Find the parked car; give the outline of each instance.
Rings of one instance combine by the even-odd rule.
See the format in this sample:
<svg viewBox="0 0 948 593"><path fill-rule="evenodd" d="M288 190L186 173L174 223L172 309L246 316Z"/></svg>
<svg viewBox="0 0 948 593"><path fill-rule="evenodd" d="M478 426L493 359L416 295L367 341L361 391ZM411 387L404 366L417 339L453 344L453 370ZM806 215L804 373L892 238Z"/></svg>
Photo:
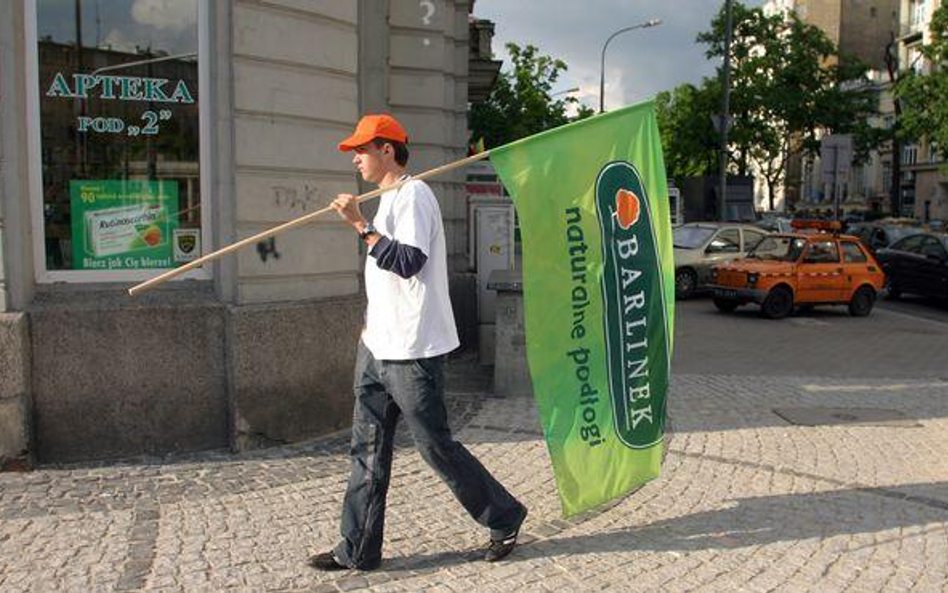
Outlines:
<svg viewBox="0 0 948 593"><path fill-rule="evenodd" d="M877 253L878 259L887 276L887 292L890 297L897 298L904 292L923 295L948 300L948 233L919 233L900 240L888 248L880 249Z"/></svg>
<svg viewBox="0 0 948 593"><path fill-rule="evenodd" d="M918 227L907 224L896 224L888 222L867 222L850 225L847 229L847 233L858 237L860 241L874 253L881 249L889 246L903 238L921 232Z"/></svg>
<svg viewBox="0 0 948 593"><path fill-rule="evenodd" d="M723 312L730 312L743 305L750 303L760 304L762 315L775 320L789 315L795 306L806 306L847 304L852 316L866 316L871 312L878 292L883 288L885 277L880 266L868 249L852 236L821 232L811 233L797 232L770 235L759 242L748 254L746 258L716 266L714 270L713 301L716 307ZM828 221L825 225L813 223L809 228L820 230L830 229Z"/></svg>
<svg viewBox="0 0 948 593"><path fill-rule="evenodd" d="M673 229L674 256L676 271L675 279L676 297L682 299L690 297L707 286L712 266L727 261L741 257L752 247L767 235L766 231L751 225L737 223L695 222L685 224Z"/></svg>
<svg viewBox="0 0 948 593"><path fill-rule="evenodd" d="M792 232L792 219L787 217L766 215L755 223L754 225L770 232Z"/></svg>

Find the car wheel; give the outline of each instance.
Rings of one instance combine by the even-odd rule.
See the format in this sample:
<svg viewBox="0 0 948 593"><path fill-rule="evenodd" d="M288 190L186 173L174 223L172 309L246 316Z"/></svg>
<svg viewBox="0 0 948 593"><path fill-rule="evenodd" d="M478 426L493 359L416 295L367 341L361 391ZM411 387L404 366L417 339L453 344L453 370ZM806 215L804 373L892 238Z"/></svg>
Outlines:
<svg viewBox="0 0 948 593"><path fill-rule="evenodd" d="M887 297L894 300L901 298L902 292L892 280L888 280L887 279L885 289L886 287Z"/></svg>
<svg viewBox="0 0 948 593"><path fill-rule="evenodd" d="M864 317L869 315L873 307L875 298L875 294L873 290L867 286L862 286L854 293L848 306L850 314L857 317Z"/></svg>
<svg viewBox="0 0 948 593"><path fill-rule="evenodd" d="M740 303L732 299L727 299L715 297L713 298L713 302L716 308L720 311L725 313L729 313L734 311L738 307Z"/></svg>
<svg viewBox="0 0 948 593"><path fill-rule="evenodd" d="M789 288L783 286L779 286L772 289L768 294L761 306L761 312L766 318L773 319L779 319L785 317L791 313L793 306L793 295Z"/></svg>
<svg viewBox="0 0 948 593"><path fill-rule="evenodd" d="M694 294L697 283L697 276L693 270L686 268L676 270L675 280L676 298L683 299L690 298Z"/></svg>

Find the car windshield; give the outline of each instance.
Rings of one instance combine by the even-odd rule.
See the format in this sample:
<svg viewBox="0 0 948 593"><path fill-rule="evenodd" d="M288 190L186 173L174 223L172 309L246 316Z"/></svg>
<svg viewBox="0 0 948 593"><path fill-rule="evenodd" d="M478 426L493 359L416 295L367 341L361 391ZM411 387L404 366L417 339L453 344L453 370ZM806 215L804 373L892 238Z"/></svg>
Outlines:
<svg viewBox="0 0 948 593"><path fill-rule="evenodd" d="M763 239L748 253L747 257L765 260L788 261L797 261L806 244L806 239L784 236L768 236Z"/></svg>
<svg viewBox="0 0 948 593"><path fill-rule="evenodd" d="M676 248L693 249L701 247L715 231L713 227L693 226L682 226L674 229L673 234L673 246Z"/></svg>

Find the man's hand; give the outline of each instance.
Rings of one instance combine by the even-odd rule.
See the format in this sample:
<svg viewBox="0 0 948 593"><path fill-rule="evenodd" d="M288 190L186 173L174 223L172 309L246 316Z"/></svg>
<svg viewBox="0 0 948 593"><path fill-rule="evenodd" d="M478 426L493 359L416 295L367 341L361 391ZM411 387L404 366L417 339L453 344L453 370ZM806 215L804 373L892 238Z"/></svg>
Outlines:
<svg viewBox="0 0 948 593"><path fill-rule="evenodd" d="M361 212L356 196L349 194L339 194L330 205L342 218L360 232L365 228L367 222Z"/></svg>

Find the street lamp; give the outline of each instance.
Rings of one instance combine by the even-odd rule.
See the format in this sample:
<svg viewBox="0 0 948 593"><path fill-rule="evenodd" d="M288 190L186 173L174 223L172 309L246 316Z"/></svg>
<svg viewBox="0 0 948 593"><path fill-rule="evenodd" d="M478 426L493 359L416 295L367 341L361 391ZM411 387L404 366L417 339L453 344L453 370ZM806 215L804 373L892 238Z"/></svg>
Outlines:
<svg viewBox="0 0 948 593"><path fill-rule="evenodd" d="M625 32L637 29L651 27L659 25L662 21L659 19L652 19L645 22L632 26L620 29L611 34L603 45L601 56L600 85L600 104L599 111L601 114L604 110L604 65L606 48L611 40L618 35Z"/></svg>

